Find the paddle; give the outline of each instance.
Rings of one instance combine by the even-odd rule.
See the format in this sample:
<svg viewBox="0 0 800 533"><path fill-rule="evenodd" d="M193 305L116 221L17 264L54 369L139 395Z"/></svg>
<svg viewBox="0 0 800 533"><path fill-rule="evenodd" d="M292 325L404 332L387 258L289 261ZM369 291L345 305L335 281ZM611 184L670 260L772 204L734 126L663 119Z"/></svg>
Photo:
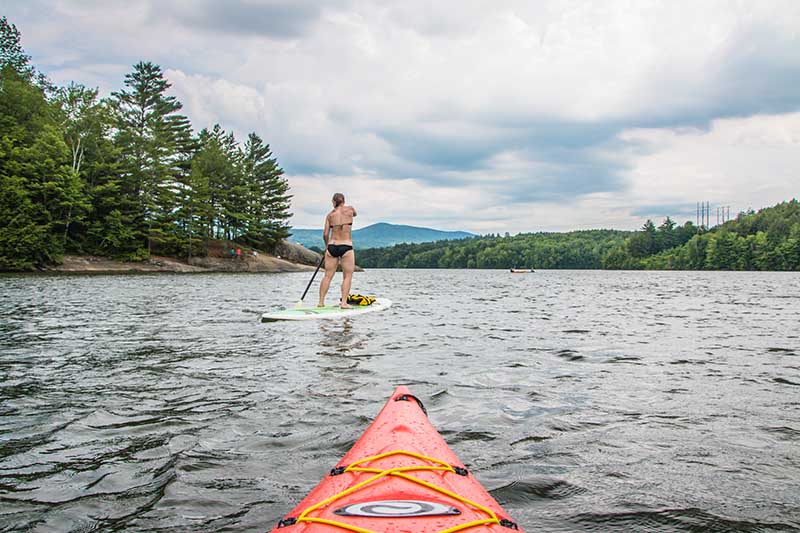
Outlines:
<svg viewBox="0 0 800 533"><path fill-rule="evenodd" d="M315 270L313 275L301 297L301 299L295 304L294 308L301 308L303 305L303 301L314 280L316 275L324 262L325 258L324 252L321 257L320 261Z"/></svg>

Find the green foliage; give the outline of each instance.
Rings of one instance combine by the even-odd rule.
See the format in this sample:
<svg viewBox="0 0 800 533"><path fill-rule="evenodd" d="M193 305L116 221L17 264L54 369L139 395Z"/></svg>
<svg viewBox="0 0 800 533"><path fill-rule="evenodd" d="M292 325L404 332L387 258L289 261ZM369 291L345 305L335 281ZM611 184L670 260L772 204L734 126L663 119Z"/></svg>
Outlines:
<svg viewBox="0 0 800 533"><path fill-rule="evenodd" d="M188 119L178 113L182 105L166 92L170 86L159 66L146 62L137 63L124 79L124 88L103 101L96 90L74 83L58 90L38 74L22 48L18 29L0 16L0 270L26 270L59 260L64 252L93 253L130 260L146 260L152 253L206 255L210 238L223 238L267 250L289 234L289 185L268 146L253 132L244 147L218 126L194 136Z"/></svg>
<svg viewBox="0 0 800 533"><path fill-rule="evenodd" d="M272 249L276 244L290 235L288 222L290 199L288 182L283 176L283 171L278 165L269 148L257 134L251 132L245 145L242 160L249 201L246 208L249 217L250 225L245 236L249 245Z"/></svg>
<svg viewBox="0 0 800 533"><path fill-rule="evenodd" d="M27 81L35 82L39 88L45 91L52 91L55 89L52 83L42 74L38 72L30 63L30 56L25 53L21 43L21 34L14 24L9 23L6 17L2 16L0 19L0 70L9 67Z"/></svg>
<svg viewBox="0 0 800 533"><path fill-rule="evenodd" d="M756 212L740 213L737 218L717 227L706 233L698 233L689 221L681 228L670 229L669 219L655 231L655 243L662 243L650 254L635 255L632 251L641 252L640 243L651 239L644 234L653 232L648 225L627 240L624 247L614 250L604 258L604 267L618 269L642 268L651 269L708 270L800 270L800 205L796 199ZM666 236L671 230L674 234L671 239ZM665 243L672 243L673 247L667 247Z"/></svg>
<svg viewBox="0 0 800 533"><path fill-rule="evenodd" d="M641 231L638 232L628 239L627 246L629 254L635 258L642 258L651 255L657 251L657 241L656 237L657 231L654 224L651 220L647 220Z"/></svg>
<svg viewBox="0 0 800 533"><path fill-rule="evenodd" d="M29 268L34 265L59 259L64 249L62 236L68 212L83 201L80 182L74 179L69 169L67 148L55 122L53 105L47 101L43 91L9 65L0 70L0 176L1 191L0 206L0 268L9 269Z"/></svg>
<svg viewBox="0 0 800 533"><path fill-rule="evenodd" d="M35 222L35 207L26 190L26 180L18 176L0 175L0 270L21 270L33 268L34 258L46 251L47 236L45 227Z"/></svg>
<svg viewBox="0 0 800 533"><path fill-rule="evenodd" d="M686 243L692 239L699 231L690 221L679 228L668 216L657 228L651 220L647 220L640 231L634 233L620 245L609 251L602 259L603 268L616 270L663 269L682 268L677 266L677 259L661 255L665 251Z"/></svg>
<svg viewBox="0 0 800 533"><path fill-rule="evenodd" d="M182 206L178 211L178 218L190 239L187 254L194 253L195 244L205 239L215 238L237 241L245 245L268 250L289 234L287 221L290 216L289 207L288 183L269 148L255 133L251 133L242 150L232 133L225 132L218 124L210 130L202 130L198 137L198 149L192 159L190 171L183 182L179 194Z"/></svg>
<svg viewBox="0 0 800 533"><path fill-rule="evenodd" d="M24 51L21 45L21 36L15 25L9 23L6 17L2 16L0 19L0 69L9 66L18 73L29 78L33 71L30 65L30 57Z"/></svg>
<svg viewBox="0 0 800 533"><path fill-rule="evenodd" d="M361 250L358 254L358 263L366 267L395 268L509 268L514 266L548 269L569 268L696 270L800 270L800 202L793 200L756 212L742 213L735 219L702 234L690 221L679 227L668 217L658 227L649 219L638 232L603 230L526 234L509 237L490 235L459 240L397 245L392 247Z"/></svg>
<svg viewBox="0 0 800 533"><path fill-rule="evenodd" d="M509 237L489 236L416 244L402 244L391 247L362 250L358 252L358 263L367 267L432 268L468 268L507 269L513 267L597 269L602 267L602 258L616 247L621 246L630 232L611 230L591 230L566 233L547 233L521 234Z"/></svg>
<svg viewBox="0 0 800 533"><path fill-rule="evenodd" d="M134 71L126 75L124 84L127 88L112 94L112 108L114 112L116 132L114 143L120 148L122 176L122 194L126 196L126 205L133 210L123 213L137 229L148 251L156 247L167 253L175 252L174 212L176 208L176 187L191 155L192 143L191 129L187 118L176 113L182 106L174 97L164 95L170 86L158 66L148 62L141 62L134 65Z"/></svg>

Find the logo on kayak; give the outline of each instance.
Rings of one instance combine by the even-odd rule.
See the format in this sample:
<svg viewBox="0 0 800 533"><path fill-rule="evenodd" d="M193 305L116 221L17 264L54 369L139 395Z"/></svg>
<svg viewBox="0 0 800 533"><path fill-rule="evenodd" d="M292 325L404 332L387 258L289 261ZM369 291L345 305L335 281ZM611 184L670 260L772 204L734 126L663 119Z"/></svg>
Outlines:
<svg viewBox="0 0 800 533"><path fill-rule="evenodd" d="M406 517L457 515L461 514L460 510L454 507L435 502L412 500L379 500L352 504L336 510L333 513L340 516L381 517L389 517L393 518Z"/></svg>

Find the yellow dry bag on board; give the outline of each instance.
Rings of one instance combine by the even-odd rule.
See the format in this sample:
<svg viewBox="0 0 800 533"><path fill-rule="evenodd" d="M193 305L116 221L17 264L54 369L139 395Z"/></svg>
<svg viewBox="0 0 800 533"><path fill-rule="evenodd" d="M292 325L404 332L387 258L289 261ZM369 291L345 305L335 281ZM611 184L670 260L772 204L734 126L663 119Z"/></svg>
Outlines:
<svg viewBox="0 0 800 533"><path fill-rule="evenodd" d="M365 296L357 294L352 294L348 296L347 303L351 305L366 306L370 305L375 302L376 298L368 296Z"/></svg>

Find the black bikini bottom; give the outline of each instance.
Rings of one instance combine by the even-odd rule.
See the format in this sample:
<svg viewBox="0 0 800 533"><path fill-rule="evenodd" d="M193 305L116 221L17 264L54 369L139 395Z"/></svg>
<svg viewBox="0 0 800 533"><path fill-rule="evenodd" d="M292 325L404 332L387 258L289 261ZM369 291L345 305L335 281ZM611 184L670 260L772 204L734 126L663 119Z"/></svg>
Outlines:
<svg viewBox="0 0 800 533"><path fill-rule="evenodd" d="M335 258L343 257L342 256L349 251L353 250L353 246L344 244L328 244L327 251Z"/></svg>

